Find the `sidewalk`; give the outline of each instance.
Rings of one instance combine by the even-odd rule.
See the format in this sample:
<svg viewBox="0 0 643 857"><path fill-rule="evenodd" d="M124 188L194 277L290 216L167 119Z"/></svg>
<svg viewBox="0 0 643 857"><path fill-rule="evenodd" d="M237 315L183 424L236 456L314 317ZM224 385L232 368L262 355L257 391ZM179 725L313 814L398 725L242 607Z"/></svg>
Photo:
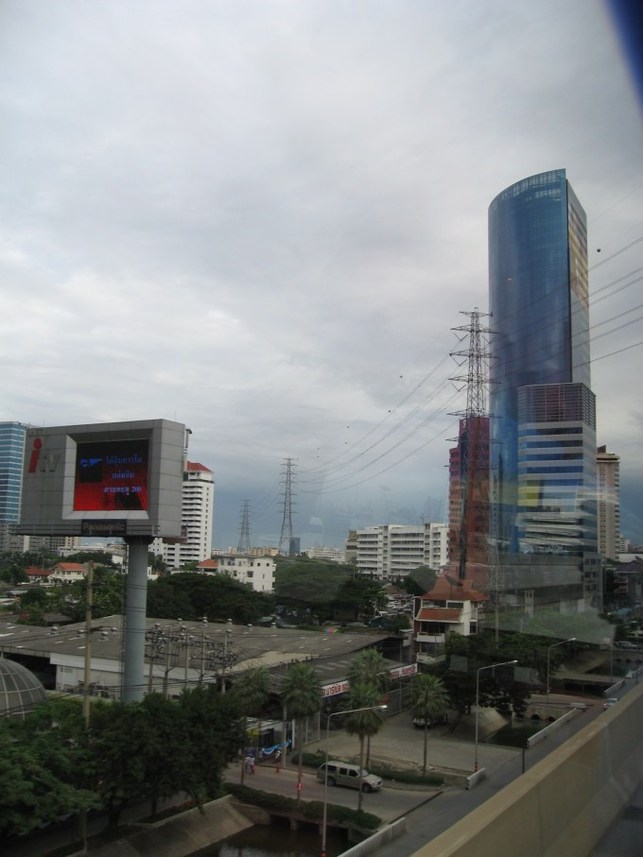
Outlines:
<svg viewBox="0 0 643 857"><path fill-rule="evenodd" d="M423 760L424 731L413 726L408 711L387 718L382 729L370 742L370 758L395 767L408 768L417 772L421 771ZM474 727L472 718L469 730L466 723L461 726L459 737L454 737L448 726L438 726L429 730L427 745L427 768L467 775L474 771ZM357 736L350 736L342 729L330 733L327 747L326 737L305 746L308 752L319 751L324 758L328 748L329 756L336 755L359 763L359 740ZM481 743L479 747L481 765L487 767L497 767L514 758L519 751L513 748Z"/></svg>

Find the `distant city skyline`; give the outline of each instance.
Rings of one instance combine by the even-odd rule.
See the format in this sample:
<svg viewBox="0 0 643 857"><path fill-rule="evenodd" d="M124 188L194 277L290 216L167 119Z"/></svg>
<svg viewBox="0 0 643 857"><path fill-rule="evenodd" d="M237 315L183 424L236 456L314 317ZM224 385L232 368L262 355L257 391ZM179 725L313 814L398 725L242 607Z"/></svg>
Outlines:
<svg viewBox="0 0 643 857"><path fill-rule="evenodd" d="M487 310L487 209L494 196L523 177L563 167L587 213L593 392L597 399L597 440L621 457L621 529L643 543L643 408L636 392L643 351L643 318L638 308L643 257L643 139L640 102L607 5L600 0L435 3L369 4L322 0L249 0L243 4L160 0L153 5L5 0L0 38L0 119L2 123L0 276L4 301L0 324L3 419L48 426L164 418L191 428L189 457L213 470L215 480L214 545L224 548L238 544L240 509L248 498L252 541L279 542L282 461L295 461L293 531L304 547L318 539L339 547L351 527L392 522L448 521L448 440L456 436L465 393L453 386L455 335L463 311Z"/></svg>

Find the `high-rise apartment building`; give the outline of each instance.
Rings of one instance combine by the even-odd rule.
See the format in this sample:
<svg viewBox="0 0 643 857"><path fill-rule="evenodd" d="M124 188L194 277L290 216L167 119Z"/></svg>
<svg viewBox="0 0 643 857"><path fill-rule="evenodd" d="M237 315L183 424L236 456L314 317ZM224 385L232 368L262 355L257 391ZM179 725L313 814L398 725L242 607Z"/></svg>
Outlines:
<svg viewBox="0 0 643 857"><path fill-rule="evenodd" d="M352 539L352 532L348 539L354 544L357 568L360 573L383 580L404 577L420 566L428 566L436 571L447 563L448 528L446 524L436 524L428 523L421 525L401 525L393 524L367 527L356 531Z"/></svg>
<svg viewBox="0 0 643 857"><path fill-rule="evenodd" d="M528 177L504 190L492 202L489 211L489 283L491 322L490 401L491 436L492 538L500 554L550 554L566 557L582 557L597 553L596 510L595 399L590 387L588 270L585 214L562 169Z"/></svg>
<svg viewBox="0 0 643 857"><path fill-rule="evenodd" d="M214 473L200 463L187 462L183 477L182 500L182 526L184 537L181 542L174 544L161 542L163 559L170 569L179 569L190 563L199 563L211 556L214 500ZM152 551L156 552L160 549L154 544Z"/></svg>
<svg viewBox="0 0 643 857"><path fill-rule="evenodd" d="M620 459L618 455L608 452L605 445L598 447L596 456L597 470L598 551L601 556L607 559L618 560L621 542L620 531Z"/></svg>

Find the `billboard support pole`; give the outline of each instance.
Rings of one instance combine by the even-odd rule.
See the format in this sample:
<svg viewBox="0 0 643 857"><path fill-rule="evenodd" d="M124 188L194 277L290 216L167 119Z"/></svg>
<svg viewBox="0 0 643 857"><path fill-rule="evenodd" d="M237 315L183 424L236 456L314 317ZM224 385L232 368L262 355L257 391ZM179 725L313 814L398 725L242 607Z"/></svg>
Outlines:
<svg viewBox="0 0 643 857"><path fill-rule="evenodd" d="M127 577L124 642L124 664L122 699L124 703L139 702L143 699L145 686L144 676L147 578L148 548L152 540L145 537L125 537L128 548L128 573Z"/></svg>

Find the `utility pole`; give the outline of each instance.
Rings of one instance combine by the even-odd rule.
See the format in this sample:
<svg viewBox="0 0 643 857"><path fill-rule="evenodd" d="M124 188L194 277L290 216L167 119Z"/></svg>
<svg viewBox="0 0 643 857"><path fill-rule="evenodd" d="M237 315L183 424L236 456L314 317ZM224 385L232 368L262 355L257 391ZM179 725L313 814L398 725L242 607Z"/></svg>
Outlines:
<svg viewBox="0 0 643 857"><path fill-rule="evenodd" d="M85 640L84 661L83 695L82 700L82 713L85 731L89 729L90 715L90 696L91 666L92 631L93 589L93 575L94 565L90 560L87 565L86 580ZM79 823L82 846L82 854L87 854L88 842L87 809L82 809L79 814Z"/></svg>
<svg viewBox="0 0 643 857"><path fill-rule="evenodd" d="M82 711L85 728L89 727L90 709L89 689L91 677L91 662L92 628L93 592L93 562L89 561L87 565L86 582L85 636L84 669Z"/></svg>

